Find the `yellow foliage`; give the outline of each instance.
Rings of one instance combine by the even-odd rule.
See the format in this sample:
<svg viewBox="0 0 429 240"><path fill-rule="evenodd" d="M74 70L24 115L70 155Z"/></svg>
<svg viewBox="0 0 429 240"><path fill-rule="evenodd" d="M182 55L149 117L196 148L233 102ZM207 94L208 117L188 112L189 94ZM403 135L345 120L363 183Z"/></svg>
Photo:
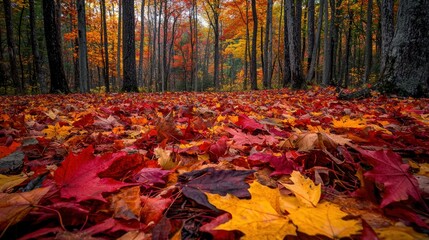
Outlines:
<svg viewBox="0 0 429 240"><path fill-rule="evenodd" d="M240 199L232 195L222 196L215 194L206 193L208 197L209 202L218 208L231 213L232 219L226 223L220 225L215 229L220 230L239 230L246 235L241 239L282 239L287 235L296 235L295 226L291 224L287 216L285 216L275 209L279 207L275 200L280 198L280 192L276 189L271 189L256 182L251 184L249 191L253 194L251 199Z"/></svg>
<svg viewBox="0 0 429 240"><path fill-rule="evenodd" d="M59 123L54 124L56 125L48 125L48 128L43 130L42 132L45 133L47 138L55 138L59 140L65 139L70 133L70 130L73 128L70 126L60 126Z"/></svg>
<svg viewBox="0 0 429 240"><path fill-rule="evenodd" d="M0 174L0 192L5 192L9 189L14 187L20 184L26 180L27 178L27 176L17 175L8 176Z"/></svg>
<svg viewBox="0 0 429 240"><path fill-rule="evenodd" d="M391 227L379 229L375 229L375 231L380 239L390 240L394 240L398 239L405 240L426 239L428 239L428 235L416 232L412 227L398 226L391 226Z"/></svg>
<svg viewBox="0 0 429 240"><path fill-rule="evenodd" d="M290 180L295 184L283 184L286 188L293 192L297 199L300 205L308 207L316 207L320 199L321 195L321 185L315 185L312 179L306 178L297 171L293 171Z"/></svg>
<svg viewBox="0 0 429 240"><path fill-rule="evenodd" d="M155 154L158 159L158 164L162 167L160 168L168 170L172 169L178 165L173 161L171 154L172 156L172 151L163 149L158 147L159 148L155 148L154 151Z"/></svg>

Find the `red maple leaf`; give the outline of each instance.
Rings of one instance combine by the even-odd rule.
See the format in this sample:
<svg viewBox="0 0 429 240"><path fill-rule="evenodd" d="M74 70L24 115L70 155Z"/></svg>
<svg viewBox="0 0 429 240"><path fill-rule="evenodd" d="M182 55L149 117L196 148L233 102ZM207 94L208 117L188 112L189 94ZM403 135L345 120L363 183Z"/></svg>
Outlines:
<svg viewBox="0 0 429 240"><path fill-rule="evenodd" d="M384 207L391 203L403 200L407 200L409 196L410 196L416 200L421 200L417 179L408 171L410 167L408 164L403 164L401 156L390 150L383 150L373 151L358 149L363 159L373 166L373 169L365 173L364 176L377 182L384 184L384 195L381 203L381 207Z"/></svg>
<svg viewBox="0 0 429 240"><path fill-rule="evenodd" d="M94 149L91 145L77 155L69 154L60 167L55 171L54 180L60 188L61 197L66 198L75 198L78 202L91 199L94 199L106 202L102 195L103 192L113 192L124 186L128 186L128 184L109 178L101 178L96 175L105 170L117 159L122 157L127 153L123 152L110 154L106 154L101 156L93 156Z"/></svg>
<svg viewBox="0 0 429 240"><path fill-rule="evenodd" d="M264 125L263 125L255 120L245 115L241 114L240 116L239 114L238 121L235 123L239 126L243 128L242 129L248 130L251 132L255 131L256 130L264 130Z"/></svg>

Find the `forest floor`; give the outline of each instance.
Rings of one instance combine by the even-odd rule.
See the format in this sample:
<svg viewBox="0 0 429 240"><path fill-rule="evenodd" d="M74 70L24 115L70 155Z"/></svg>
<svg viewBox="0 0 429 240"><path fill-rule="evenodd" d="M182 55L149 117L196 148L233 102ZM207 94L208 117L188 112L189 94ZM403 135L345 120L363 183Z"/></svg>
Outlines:
<svg viewBox="0 0 429 240"><path fill-rule="evenodd" d="M375 94L371 98L351 101L338 101L334 89L313 88L307 91L276 90L228 93L87 94L0 97L0 234L4 239L56 237L62 239L118 238L123 239L237 239L243 236L247 239L280 239L297 236L301 239L346 237L372 239L398 239L418 239L429 238L429 208L429 99L407 99L389 98Z"/></svg>

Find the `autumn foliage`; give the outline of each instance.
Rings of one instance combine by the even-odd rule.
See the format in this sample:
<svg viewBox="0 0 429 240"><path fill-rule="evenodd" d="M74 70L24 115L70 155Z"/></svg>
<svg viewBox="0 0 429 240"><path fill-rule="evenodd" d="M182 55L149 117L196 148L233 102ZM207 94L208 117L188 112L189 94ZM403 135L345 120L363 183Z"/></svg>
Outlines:
<svg viewBox="0 0 429 240"><path fill-rule="evenodd" d="M167 93L163 94L51 95L2 97L0 103L0 236L6 239L58 238L63 239L88 239L92 238L117 239L248 239L321 238L337 239L345 237L369 239L425 239L429 231L427 202L429 177L429 100L391 98L375 95L371 98L357 101L341 101L336 99L334 89L315 89L295 92L288 90L225 93Z"/></svg>

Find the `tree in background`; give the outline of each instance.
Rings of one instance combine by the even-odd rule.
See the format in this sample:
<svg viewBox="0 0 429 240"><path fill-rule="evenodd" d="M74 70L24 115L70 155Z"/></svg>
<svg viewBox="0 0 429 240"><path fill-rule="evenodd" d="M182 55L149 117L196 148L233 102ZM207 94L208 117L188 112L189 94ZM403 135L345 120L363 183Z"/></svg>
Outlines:
<svg viewBox="0 0 429 240"><path fill-rule="evenodd" d="M86 17L85 4L85 0L77 0L78 23L78 51L79 59L78 57L79 67L79 88L80 92L84 93L89 92L88 66L87 57L87 41L86 34L87 36L86 25Z"/></svg>
<svg viewBox="0 0 429 240"><path fill-rule="evenodd" d="M51 84L50 89L50 93L70 93L65 76L64 67L62 59L61 42L61 33L59 25L60 20L58 14L56 3L56 1L48 0L43 0L44 31L45 32L46 46L47 47L49 64Z"/></svg>
<svg viewBox="0 0 429 240"><path fill-rule="evenodd" d="M136 69L135 46L135 27L134 4L134 0L123 1L122 9L123 15L122 14L123 24L123 33L122 37L123 45L123 84L122 91L129 92L138 92L138 88L136 74Z"/></svg>

